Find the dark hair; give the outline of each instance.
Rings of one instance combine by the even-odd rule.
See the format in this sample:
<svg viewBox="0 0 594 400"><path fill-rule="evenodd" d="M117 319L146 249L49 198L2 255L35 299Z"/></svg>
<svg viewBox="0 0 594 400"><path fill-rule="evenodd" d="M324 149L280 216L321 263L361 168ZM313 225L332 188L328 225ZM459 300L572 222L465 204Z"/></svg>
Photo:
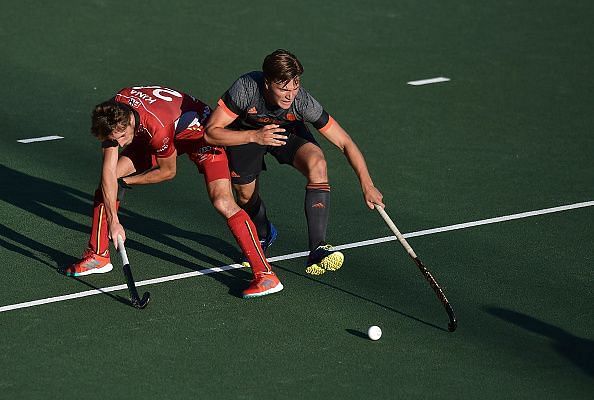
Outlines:
<svg viewBox="0 0 594 400"><path fill-rule="evenodd" d="M113 100L110 100L97 105L92 112L92 118L91 133L101 140L106 140L111 133L115 130L120 131L126 128L129 124L132 111L131 107L125 104L117 102Z"/></svg>
<svg viewBox="0 0 594 400"><path fill-rule="evenodd" d="M263 62L262 69L265 78L268 82L275 83L286 83L299 77L303 74L303 66L297 58L296 56L286 50L279 49L266 56Z"/></svg>

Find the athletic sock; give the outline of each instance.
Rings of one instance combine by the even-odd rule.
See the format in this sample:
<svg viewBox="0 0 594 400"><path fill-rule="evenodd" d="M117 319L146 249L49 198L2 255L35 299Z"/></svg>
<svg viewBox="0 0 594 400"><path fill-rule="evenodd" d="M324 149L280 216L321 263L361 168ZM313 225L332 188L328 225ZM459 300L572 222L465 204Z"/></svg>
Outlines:
<svg viewBox="0 0 594 400"><path fill-rule="evenodd" d="M265 272L270 273L272 270L262 251L256 229L253 223L246 212L244 210L240 210L228 219L227 223L232 233L245 256L250 264L253 274Z"/></svg>
<svg viewBox="0 0 594 400"><path fill-rule="evenodd" d="M253 222L256 227L257 233L260 238L267 238L269 234L269 227L270 223L267 217L266 210L265 206L258 193L256 192L248 202L240 207L245 210Z"/></svg>
<svg viewBox="0 0 594 400"><path fill-rule="evenodd" d="M93 215L91 232L91 236L87 247L97 254L105 255L109 249L109 233L106 212L101 188L99 188L95 191L93 209ZM119 207L120 202L116 200L116 212Z"/></svg>
<svg viewBox="0 0 594 400"><path fill-rule="evenodd" d="M325 242L329 213L330 185L327 183L311 183L306 186L305 203L305 211L308 227L309 247L311 251L315 250L321 243Z"/></svg>

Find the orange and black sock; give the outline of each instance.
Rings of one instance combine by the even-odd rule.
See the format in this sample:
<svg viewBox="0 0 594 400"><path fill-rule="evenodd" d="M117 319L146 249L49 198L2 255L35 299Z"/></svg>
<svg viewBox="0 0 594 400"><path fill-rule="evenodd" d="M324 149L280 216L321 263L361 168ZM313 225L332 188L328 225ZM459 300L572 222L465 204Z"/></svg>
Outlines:
<svg viewBox="0 0 594 400"><path fill-rule="evenodd" d="M320 244L325 242L329 213L330 187L329 183L311 183L306 186L305 203L305 211L308 229L309 245L310 251L315 250Z"/></svg>
<svg viewBox="0 0 594 400"><path fill-rule="evenodd" d="M240 207L245 210L253 222L256 227L259 238L267 238L269 234L269 227L270 223L266 213L266 208L257 191L248 202Z"/></svg>

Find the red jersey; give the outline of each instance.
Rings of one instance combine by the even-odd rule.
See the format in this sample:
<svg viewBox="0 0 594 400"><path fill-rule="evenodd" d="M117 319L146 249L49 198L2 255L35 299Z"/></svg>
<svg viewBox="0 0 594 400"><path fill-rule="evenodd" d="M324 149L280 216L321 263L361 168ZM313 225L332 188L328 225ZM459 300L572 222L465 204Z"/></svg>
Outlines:
<svg viewBox="0 0 594 400"><path fill-rule="evenodd" d="M163 158L171 156L176 148L174 141L180 139L199 139L203 136L206 119L210 116L211 110L209 106L189 95L169 88L158 86L125 87L116 94L115 101L130 105L135 111L136 122L135 137L142 137L149 145L151 151L156 157Z"/></svg>

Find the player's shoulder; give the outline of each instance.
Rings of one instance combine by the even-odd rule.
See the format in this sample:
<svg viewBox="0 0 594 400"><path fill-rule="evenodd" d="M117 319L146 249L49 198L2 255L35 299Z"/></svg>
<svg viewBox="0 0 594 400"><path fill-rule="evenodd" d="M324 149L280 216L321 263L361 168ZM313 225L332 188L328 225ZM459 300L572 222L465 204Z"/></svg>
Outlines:
<svg viewBox="0 0 594 400"><path fill-rule="evenodd" d="M238 86L242 86L248 89L255 89L259 87L263 84L264 80L262 71L252 71L242 75L236 80L235 85Z"/></svg>
<svg viewBox="0 0 594 400"><path fill-rule="evenodd" d="M296 107L301 108L317 107L320 103L302 86L301 86L295 98L294 103Z"/></svg>
<svg viewBox="0 0 594 400"><path fill-rule="evenodd" d="M131 93L132 89L132 87L124 87L122 88L116 92L116 96L121 95L129 95Z"/></svg>
<svg viewBox="0 0 594 400"><path fill-rule="evenodd" d="M235 106L237 111L246 109L252 106L255 101L256 103L261 96L263 83L263 74L257 71L253 71L245 74L239 77L223 96L223 101L225 101L228 106Z"/></svg>
<svg viewBox="0 0 594 400"><path fill-rule="evenodd" d="M264 80L264 76L262 71L252 71L242 75L242 78L256 83L261 82Z"/></svg>
<svg viewBox="0 0 594 400"><path fill-rule="evenodd" d="M126 104L134 107L134 96L133 91L134 87L130 86L122 88L121 89L117 91L113 98L117 102Z"/></svg>
<svg viewBox="0 0 594 400"><path fill-rule="evenodd" d="M294 110L297 115L301 117L304 121L312 123L316 122L324 112L323 106L303 87L301 86L297 94L293 103Z"/></svg>

